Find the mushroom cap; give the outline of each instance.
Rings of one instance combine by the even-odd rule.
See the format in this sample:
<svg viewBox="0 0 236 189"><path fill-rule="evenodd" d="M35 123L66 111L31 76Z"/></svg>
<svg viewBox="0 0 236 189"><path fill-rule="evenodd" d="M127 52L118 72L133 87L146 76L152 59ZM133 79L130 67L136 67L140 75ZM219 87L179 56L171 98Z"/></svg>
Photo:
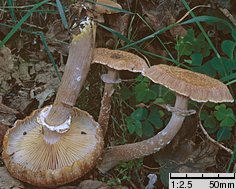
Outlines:
<svg viewBox="0 0 236 189"><path fill-rule="evenodd" d="M110 68L117 70L127 70L133 72L143 72L145 68L146 70L148 67L145 60L140 57L136 55L125 51L117 50L113 50L105 48L96 48L94 51L94 56L93 63L96 63L108 66Z"/></svg>
<svg viewBox="0 0 236 189"><path fill-rule="evenodd" d="M173 66L160 64L158 65L152 66L148 69L145 70L143 75L151 79L155 83L163 85L173 91L184 96L188 97L193 100L199 102L206 102L208 101L216 103L225 102L232 102L234 101L226 85L218 80L210 77L204 74L193 72L188 70Z"/></svg>
<svg viewBox="0 0 236 189"><path fill-rule="evenodd" d="M9 172L18 179L36 186L53 187L65 184L75 180L82 176L92 169L98 161L103 149L103 141L102 132L98 123L94 121L92 117L86 112L73 107L71 115L72 117L72 121L70 130L60 136L61 138L56 143L52 144L47 143L44 138L42 126L36 122L36 118L40 111L41 110L37 110L23 120L16 121L13 128L8 131L4 138L3 147L4 147L3 154L3 159Z"/></svg>
<svg viewBox="0 0 236 189"><path fill-rule="evenodd" d="M112 7L120 9L122 9L121 5L111 0L97 0L96 2L100 4L96 4L95 7L96 12L98 12L100 14L112 14L120 12L117 10L111 9L107 7L100 5L101 4L102 4Z"/></svg>

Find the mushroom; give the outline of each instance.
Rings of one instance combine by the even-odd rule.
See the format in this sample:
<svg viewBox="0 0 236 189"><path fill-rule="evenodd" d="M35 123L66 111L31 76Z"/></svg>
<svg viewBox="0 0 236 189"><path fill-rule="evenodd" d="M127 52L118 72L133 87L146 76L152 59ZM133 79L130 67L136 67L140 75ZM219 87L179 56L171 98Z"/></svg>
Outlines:
<svg viewBox="0 0 236 189"><path fill-rule="evenodd" d="M101 105L98 121L98 122L103 130L104 135L104 137L107 130L110 115L111 103L111 97L114 91L113 86L113 84L121 82L119 78L118 80L118 71L123 70L125 70L133 72L142 72L148 67L146 63L143 59L138 56L128 52L117 50L112 50L105 48L96 48L94 51L94 56L93 63L96 63L101 64L106 66L108 70L107 74L102 75L102 79L105 83Z"/></svg>
<svg viewBox="0 0 236 189"><path fill-rule="evenodd" d="M143 75L151 79L155 83L163 85L176 93L176 97L175 106L171 108L172 114L170 121L164 129L158 133L153 137L143 141L135 143L116 146L108 148L104 154L103 159L101 163L98 167L102 172L106 172L112 168L120 161L126 161L146 156L157 152L161 149L168 145L180 129L184 120L185 116L192 113L187 109L189 99L199 102L206 102L208 101L216 103L227 102L233 102L233 99L226 85L219 81L215 79L211 78L206 75L198 73L172 66L164 65L159 65L153 66L145 70Z"/></svg>
<svg viewBox="0 0 236 189"><path fill-rule="evenodd" d="M94 46L94 24L90 19L86 18L80 22L80 33L73 36L69 52L69 55L64 73L56 98L52 106L47 106L42 109L36 110L28 117L23 120L19 120L15 122L14 127L7 132L4 138L3 146L4 148L2 156L6 166L11 175L18 179L36 186L53 187L65 184L74 180L82 176L92 169L96 163L102 152L103 146L103 138L102 131L99 126L88 113L73 107L80 91L89 69L92 58Z"/></svg>

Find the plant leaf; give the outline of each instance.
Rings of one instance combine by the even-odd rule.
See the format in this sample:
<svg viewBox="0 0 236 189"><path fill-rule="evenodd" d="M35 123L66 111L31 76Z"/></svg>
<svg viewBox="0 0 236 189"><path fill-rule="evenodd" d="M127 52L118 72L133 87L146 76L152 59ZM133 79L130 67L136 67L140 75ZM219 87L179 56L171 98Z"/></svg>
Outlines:
<svg viewBox="0 0 236 189"><path fill-rule="evenodd" d="M142 125L142 130L143 136L147 137L148 138L153 136L154 134L154 130L152 124L147 120L143 122Z"/></svg>
<svg viewBox="0 0 236 189"><path fill-rule="evenodd" d="M135 120L140 120L138 121L145 120L147 117L148 113L147 109L143 108L140 108L136 109L133 113L132 111L131 118L133 118Z"/></svg>
<svg viewBox="0 0 236 189"><path fill-rule="evenodd" d="M222 43L221 47L224 53L231 59L233 59L234 54L234 50L236 46L236 42L234 41L228 40L224 40Z"/></svg>
<svg viewBox="0 0 236 189"><path fill-rule="evenodd" d="M150 113L148 117L148 121L154 125L156 129L161 129L163 126L163 121L161 120L159 111L157 107L153 106L150 108Z"/></svg>
<svg viewBox="0 0 236 189"><path fill-rule="evenodd" d="M218 131L216 136L217 140L217 141L221 141L228 140L231 138L232 134L231 130L233 130L231 128L227 128L223 127L225 128L220 128Z"/></svg>
<svg viewBox="0 0 236 189"><path fill-rule="evenodd" d="M60 16L63 24L65 28L66 29L70 28L69 27L65 14L63 7L60 1L61 0L56 0L56 3L59 13Z"/></svg>

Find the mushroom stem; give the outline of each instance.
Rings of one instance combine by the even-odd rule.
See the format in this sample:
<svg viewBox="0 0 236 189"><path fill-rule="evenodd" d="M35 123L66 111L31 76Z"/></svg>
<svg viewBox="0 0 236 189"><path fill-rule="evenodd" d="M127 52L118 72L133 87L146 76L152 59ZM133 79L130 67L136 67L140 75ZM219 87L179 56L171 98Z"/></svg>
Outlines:
<svg viewBox="0 0 236 189"><path fill-rule="evenodd" d="M52 126L56 126L61 124L65 122L69 118L72 108L75 104L80 91L82 87L88 73L92 59L93 52L94 46L94 38L95 40L94 31L94 27L93 22L89 22L87 26L83 29L79 35L74 35L69 51L69 55L62 80L59 88L52 108L46 118L46 123Z"/></svg>
<svg viewBox="0 0 236 189"><path fill-rule="evenodd" d="M168 145L180 129L185 118L183 115L179 114L176 112L172 112L172 115L170 120L166 127L161 131L153 137L151 138L140 142L122 145L111 147L104 153L102 161L98 167L99 170L104 173L108 171L121 161L127 161L146 156L157 152L161 149ZM185 111L187 110L188 98L178 94L176 94L176 97L175 108L180 110Z"/></svg>
<svg viewBox="0 0 236 189"><path fill-rule="evenodd" d="M111 96L113 95L114 91L114 85L113 83L109 83L105 82L105 83L102 100L101 102L101 106L98 119L98 123L99 123L103 131L103 135L104 137L107 131L110 116L111 108ZM117 71L112 69L108 69L108 71L107 75L111 81L115 81L117 78L118 73Z"/></svg>

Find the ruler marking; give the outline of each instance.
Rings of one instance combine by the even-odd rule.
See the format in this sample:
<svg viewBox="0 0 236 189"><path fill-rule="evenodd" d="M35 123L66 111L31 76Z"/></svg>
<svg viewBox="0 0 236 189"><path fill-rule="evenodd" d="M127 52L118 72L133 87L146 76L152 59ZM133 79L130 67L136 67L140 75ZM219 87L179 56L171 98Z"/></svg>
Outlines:
<svg viewBox="0 0 236 189"><path fill-rule="evenodd" d="M235 173L233 173L233 176L220 177L220 174L217 174L217 176L204 176L204 174L200 174L202 175L199 177L195 176L197 177L192 176L188 176L188 174L185 174L185 176L181 177L172 176L171 172L170 175L170 179L188 179L186 180L195 179L214 179L212 180L219 179L223 180L226 179L235 179Z"/></svg>

